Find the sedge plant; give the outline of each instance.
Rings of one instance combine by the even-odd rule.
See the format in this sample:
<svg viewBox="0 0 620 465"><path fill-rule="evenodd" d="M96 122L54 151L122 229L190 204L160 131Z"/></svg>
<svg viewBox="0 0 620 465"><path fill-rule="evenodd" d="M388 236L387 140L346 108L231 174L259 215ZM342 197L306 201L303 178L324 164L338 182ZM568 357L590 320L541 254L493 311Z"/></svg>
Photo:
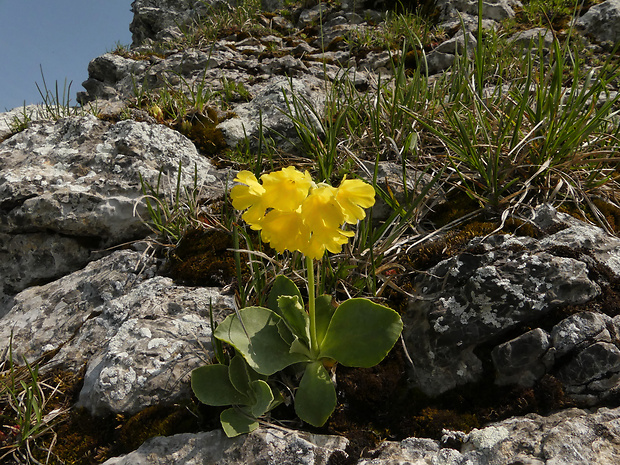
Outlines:
<svg viewBox="0 0 620 465"><path fill-rule="evenodd" d="M288 167L279 171L261 175L260 182L250 171L241 171L235 180L239 183L231 189L232 204L237 210L245 210L242 217L253 229L259 231L262 239L278 252L300 252L305 258L308 300L306 305L296 284L282 274L276 277L265 307L255 306L246 307L227 317L214 331L214 337L233 346L237 354L228 366L217 364L200 367L192 372L192 388L200 401L209 405L233 405L219 416L227 436L248 433L259 426L258 418L278 404L280 397L266 378L290 367L298 373L299 383L294 392L295 412L301 420L318 427L323 426L336 407L336 391L330 372L338 363L350 367L371 367L381 362L399 338L403 325L398 312L364 298L351 298L336 306L329 294L318 295L314 269L327 252L339 253L355 232L342 229L345 224L355 224L366 216L364 209L374 205L375 192L373 187L359 179L344 179L337 188L325 183L314 183L309 173Z"/></svg>

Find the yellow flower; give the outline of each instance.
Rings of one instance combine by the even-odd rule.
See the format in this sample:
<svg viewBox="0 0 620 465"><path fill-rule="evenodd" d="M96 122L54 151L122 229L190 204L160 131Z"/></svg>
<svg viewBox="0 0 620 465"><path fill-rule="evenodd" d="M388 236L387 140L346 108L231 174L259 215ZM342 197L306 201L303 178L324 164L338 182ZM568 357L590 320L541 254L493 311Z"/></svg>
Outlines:
<svg viewBox="0 0 620 465"><path fill-rule="evenodd" d="M348 242L348 239L355 233L343 231L340 227L346 221L341 207L336 200L335 196L337 189L325 184L319 184L310 194L303 203L301 207L301 214L304 222L310 229L312 234L303 254L312 258L321 258L326 249L333 253L339 253L342 249L342 245Z"/></svg>
<svg viewBox="0 0 620 465"><path fill-rule="evenodd" d="M346 222L350 224L354 224L359 220L363 219L366 215L364 209L373 206L375 202L375 191L372 186L359 179L348 180L344 179L337 190L336 197L338 202L342 207Z"/></svg>
<svg viewBox="0 0 620 465"><path fill-rule="evenodd" d="M312 226L319 224L334 227L340 227L345 221L345 217L342 209L336 199L336 195L337 189L321 182L316 188L312 189L310 193L304 201L301 207L302 216L305 222Z"/></svg>
<svg viewBox="0 0 620 465"><path fill-rule="evenodd" d="M263 217L268 206L265 201L264 195L265 193L265 187L261 186L255 176L251 172L243 170L239 172L237 176L234 180L242 184L233 187L230 193L232 201L233 207L238 210L248 209L242 216L245 221L254 229L259 229L258 224Z"/></svg>
<svg viewBox="0 0 620 465"><path fill-rule="evenodd" d="M315 259L321 258L327 250L333 253L339 253L354 233L340 229L344 223L352 224L365 217L364 209L373 205L375 193L373 187L360 180L343 180L339 188L335 188L324 183L314 184L308 172L302 172L291 166L278 171L261 176L262 185L250 171L241 171L234 180L242 184L236 186L230 191L234 208L241 210L248 209L242 216L254 230L261 230L262 240L281 253L285 250L299 251L308 257Z"/></svg>
<svg viewBox="0 0 620 465"><path fill-rule="evenodd" d="M312 235L307 245L304 250L301 250L304 255L311 258L316 259L322 258L326 250L327 250L333 253L340 253L342 250L342 246L348 242L349 238L354 236L355 233L351 231L345 231L339 228L316 228L312 230Z"/></svg>
<svg viewBox="0 0 620 465"><path fill-rule="evenodd" d="M282 211L293 211L297 210L303 201L308 195L309 190L313 183L311 176L307 171L303 173L291 166L273 173L261 175L261 180L266 193L264 195L266 204L271 208Z"/></svg>
<svg viewBox="0 0 620 465"><path fill-rule="evenodd" d="M276 210L270 210L261 222L262 229L261 234L262 240L268 243L281 254L286 250L294 251L299 249L303 254L307 247L310 236L310 229L304 224L299 211L287 212Z"/></svg>

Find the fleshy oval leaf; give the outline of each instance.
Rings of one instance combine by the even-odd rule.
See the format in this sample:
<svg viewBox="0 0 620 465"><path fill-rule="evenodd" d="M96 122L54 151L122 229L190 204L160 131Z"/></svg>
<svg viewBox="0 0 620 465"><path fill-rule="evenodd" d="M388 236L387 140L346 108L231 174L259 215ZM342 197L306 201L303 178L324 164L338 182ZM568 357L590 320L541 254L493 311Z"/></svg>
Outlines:
<svg viewBox="0 0 620 465"><path fill-rule="evenodd" d="M391 309L362 298L353 298L344 302L335 310L325 336L321 344L319 357L333 358L343 365L353 367L371 367L381 362L397 341L403 328L403 323L398 313Z"/></svg>
<svg viewBox="0 0 620 465"><path fill-rule="evenodd" d="M315 304L316 326L317 340L320 346L324 338L335 310L335 308L331 304L332 296L324 294L316 298Z"/></svg>
<svg viewBox="0 0 620 465"><path fill-rule="evenodd" d="M194 369L191 374L191 385L192 389L199 401L207 405L216 406L234 405L238 404L243 405L249 402L249 397L238 391L231 382L229 376L229 368L225 365L216 364L214 365L207 365Z"/></svg>
<svg viewBox="0 0 620 465"><path fill-rule="evenodd" d="M255 400L254 404L250 406L250 411L251 415L257 418L263 415L269 410L271 405L274 400L274 396L270 387L264 380L256 380L251 383L251 386Z"/></svg>
<svg viewBox="0 0 620 465"><path fill-rule="evenodd" d="M258 373L250 367L242 356L236 353L235 356L231 359L229 367L229 377L232 384L236 390L251 397L252 390L250 383L253 381L264 378L264 376Z"/></svg>
<svg viewBox="0 0 620 465"><path fill-rule="evenodd" d="M306 368L295 395L295 411L300 419L314 426L318 427L323 426L334 410L337 401L335 388L326 369L320 361L316 361L307 364Z"/></svg>
<svg viewBox="0 0 620 465"><path fill-rule="evenodd" d="M234 437L252 432L259 427L258 421L239 409L235 408L231 408L223 411L220 415L220 421L225 434L229 437Z"/></svg>
<svg viewBox="0 0 620 465"><path fill-rule="evenodd" d="M308 344L310 339L309 330L309 317L303 307L301 299L297 296L293 296L283 295L278 298L278 305L280 310L279 314L287 324L295 336Z"/></svg>

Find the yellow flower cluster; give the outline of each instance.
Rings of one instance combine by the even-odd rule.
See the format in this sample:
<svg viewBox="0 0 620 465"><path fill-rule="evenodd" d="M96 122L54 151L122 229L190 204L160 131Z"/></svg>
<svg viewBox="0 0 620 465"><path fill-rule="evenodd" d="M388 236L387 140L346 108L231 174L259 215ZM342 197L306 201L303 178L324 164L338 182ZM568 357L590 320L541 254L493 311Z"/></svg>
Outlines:
<svg viewBox="0 0 620 465"><path fill-rule="evenodd" d="M343 180L338 189L324 183L315 184L307 171L303 173L292 166L276 172L264 174L260 177L262 185L250 171L240 171L234 181L241 183L232 188L231 195L233 206L239 210L246 210L242 216L252 229L261 230L262 239L282 254L283 250L300 251L307 257L315 259L321 258L326 250L335 253L341 252L342 247L354 233L340 229L344 223L354 224L365 217L364 209L372 206L375 201L375 192L372 186L358 179Z"/></svg>

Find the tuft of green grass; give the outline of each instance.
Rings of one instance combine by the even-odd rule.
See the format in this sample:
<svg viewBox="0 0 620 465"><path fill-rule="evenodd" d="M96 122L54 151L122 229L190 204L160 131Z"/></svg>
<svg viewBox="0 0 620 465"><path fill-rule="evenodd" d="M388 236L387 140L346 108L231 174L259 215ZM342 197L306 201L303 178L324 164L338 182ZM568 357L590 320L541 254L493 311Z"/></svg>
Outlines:
<svg viewBox="0 0 620 465"><path fill-rule="evenodd" d="M162 239L163 243L169 246L176 246L189 228L204 225L200 201L200 188L198 181L197 168L194 167L193 185L189 187L182 187L182 179L183 167L180 161L176 175L175 183L171 184L171 175L160 170L156 184L152 185L140 176L143 195L135 205L135 212L140 202L143 202L149 215L150 221L145 221L148 227Z"/></svg>
<svg viewBox="0 0 620 465"><path fill-rule="evenodd" d="M61 408L51 409L49 404L58 391L60 384L54 386L42 379L39 373L39 364L31 364L24 358L24 366L19 366L14 362L11 337L8 350L8 357L0 366L0 417L2 421L0 428L0 462L11 457L18 463L38 463L33 454L37 439L52 433L52 429L64 412ZM48 460L51 452L51 446L47 454Z"/></svg>
<svg viewBox="0 0 620 465"><path fill-rule="evenodd" d="M35 83L42 100L43 111L41 116L45 119L50 119L57 120L61 118L72 116L82 116L88 113L97 116L99 112L96 104L89 104L88 108L75 106L71 104L71 88L72 82L67 83L66 78L61 91L56 80L53 90L48 87L41 66L42 87Z"/></svg>

